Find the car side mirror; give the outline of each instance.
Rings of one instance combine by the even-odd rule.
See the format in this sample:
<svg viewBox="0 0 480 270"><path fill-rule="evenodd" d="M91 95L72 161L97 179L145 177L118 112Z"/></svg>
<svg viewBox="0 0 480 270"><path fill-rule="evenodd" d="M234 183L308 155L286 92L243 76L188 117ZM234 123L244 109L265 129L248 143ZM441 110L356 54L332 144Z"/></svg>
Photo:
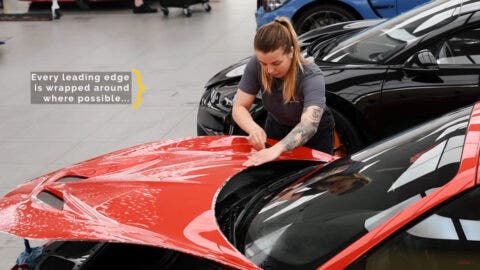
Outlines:
<svg viewBox="0 0 480 270"><path fill-rule="evenodd" d="M442 83L443 81L438 75L439 67L436 59L432 52L427 49L419 51L407 60L403 68L405 76L409 78L413 81L427 83Z"/></svg>
<svg viewBox="0 0 480 270"><path fill-rule="evenodd" d="M431 51L427 49L424 49L419 51L409 58L406 62L405 67L406 69L415 70L426 70L424 71L433 70L438 70L438 67L437 60Z"/></svg>

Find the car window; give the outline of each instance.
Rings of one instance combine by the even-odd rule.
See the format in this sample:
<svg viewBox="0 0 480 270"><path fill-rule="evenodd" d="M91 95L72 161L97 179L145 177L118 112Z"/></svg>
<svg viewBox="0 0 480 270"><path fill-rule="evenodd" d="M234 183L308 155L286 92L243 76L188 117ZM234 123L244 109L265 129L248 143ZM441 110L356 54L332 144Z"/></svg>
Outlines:
<svg viewBox="0 0 480 270"><path fill-rule="evenodd" d="M382 63L390 57L405 47L417 41L425 35L439 28L452 22L459 13L463 4L467 5L470 1L441 1L432 1L428 4L400 15L379 25L343 41L326 51L321 56L321 62L346 63L346 64L359 63Z"/></svg>
<svg viewBox="0 0 480 270"><path fill-rule="evenodd" d="M462 33L456 34L449 38L441 42L440 47L439 45L437 62L439 65L452 64L458 64L467 65L480 64L480 27L472 29Z"/></svg>
<svg viewBox="0 0 480 270"><path fill-rule="evenodd" d="M472 106L447 115L368 148L350 157L340 159L314 171L286 188L258 208L245 233L244 245L237 245L238 249L244 253L246 257L261 267L268 269L314 269L361 236L374 229L394 215L449 181L453 178L458 170L467 126Z"/></svg>
<svg viewBox="0 0 480 270"><path fill-rule="evenodd" d="M441 207L418 222L404 230L347 268L349 270L381 270L386 269L433 270L468 269L480 269L480 188L475 188Z"/></svg>

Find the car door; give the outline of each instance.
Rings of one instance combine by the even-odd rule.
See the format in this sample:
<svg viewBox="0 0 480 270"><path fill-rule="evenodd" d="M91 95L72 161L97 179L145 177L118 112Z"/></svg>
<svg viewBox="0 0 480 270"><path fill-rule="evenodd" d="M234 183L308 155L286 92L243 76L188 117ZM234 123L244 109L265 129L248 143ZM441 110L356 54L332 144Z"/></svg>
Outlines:
<svg viewBox="0 0 480 270"><path fill-rule="evenodd" d="M419 47L412 57L425 59L425 54L433 58L431 65L425 66L419 65L408 67L402 65L389 67L383 87L381 101L382 113L381 117L382 135L386 136L413 126L458 108L471 104L480 99L480 24L472 28L453 34L423 48Z"/></svg>
<svg viewBox="0 0 480 270"><path fill-rule="evenodd" d="M368 254L345 269L349 270L378 270L382 269L436 270L465 269L480 269L480 234L478 229L480 225L480 189L476 187L456 197L452 200L442 205L419 220L407 225L399 232L376 247Z"/></svg>

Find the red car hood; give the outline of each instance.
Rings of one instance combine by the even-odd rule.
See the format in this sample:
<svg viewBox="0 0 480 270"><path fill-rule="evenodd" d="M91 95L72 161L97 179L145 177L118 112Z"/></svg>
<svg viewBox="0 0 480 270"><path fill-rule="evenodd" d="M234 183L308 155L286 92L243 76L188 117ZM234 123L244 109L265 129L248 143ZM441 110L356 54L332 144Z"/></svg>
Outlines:
<svg viewBox="0 0 480 270"><path fill-rule="evenodd" d="M259 269L250 262L225 239L217 225L213 209L216 194L226 181L245 168L241 165L253 151L244 137L209 136L175 141L168 141L145 144L118 151L77 164L37 178L20 186L0 200L0 230L22 237L59 240L88 240L133 243L163 247L211 259L236 268ZM305 148L301 148L283 155L279 159L299 159L329 161L335 159L332 156ZM65 176L80 176L85 178L67 182Z"/></svg>

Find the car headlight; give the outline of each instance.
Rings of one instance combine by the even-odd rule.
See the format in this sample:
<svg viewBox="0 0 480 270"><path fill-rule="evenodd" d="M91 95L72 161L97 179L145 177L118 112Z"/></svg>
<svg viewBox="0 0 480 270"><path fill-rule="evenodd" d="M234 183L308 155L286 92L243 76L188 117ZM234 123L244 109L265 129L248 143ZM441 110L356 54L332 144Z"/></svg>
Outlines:
<svg viewBox="0 0 480 270"><path fill-rule="evenodd" d="M244 64L242 65L237 67L233 69L224 75L227 77L230 78L240 76L242 76L246 67L246 64Z"/></svg>
<svg viewBox="0 0 480 270"><path fill-rule="evenodd" d="M214 88L207 89L202 97L200 102L200 106L203 106L219 112L228 113L230 112L233 106L233 100L237 90L238 86L236 84L231 86L213 87Z"/></svg>
<svg viewBox="0 0 480 270"><path fill-rule="evenodd" d="M290 0L263 0L263 7L265 11L270 12L268 11L273 11L281 7L289 1Z"/></svg>

